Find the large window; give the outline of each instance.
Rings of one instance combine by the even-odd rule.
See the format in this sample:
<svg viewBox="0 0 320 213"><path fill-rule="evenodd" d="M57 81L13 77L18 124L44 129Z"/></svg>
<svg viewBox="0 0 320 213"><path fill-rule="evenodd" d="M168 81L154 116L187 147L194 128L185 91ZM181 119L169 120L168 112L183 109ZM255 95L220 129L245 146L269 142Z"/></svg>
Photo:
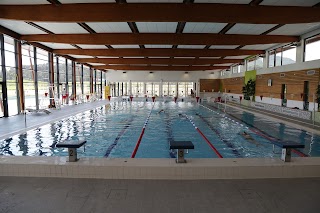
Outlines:
<svg viewBox="0 0 320 213"><path fill-rule="evenodd" d="M84 66L83 69L83 78L84 90L84 94L90 94L90 68L86 66Z"/></svg>
<svg viewBox="0 0 320 213"><path fill-rule="evenodd" d="M263 59L264 61L263 57L256 56L254 57L253 57L247 60L247 69L246 69L247 71L256 70L263 68ZM241 66L237 68L239 69L241 73Z"/></svg>
<svg viewBox="0 0 320 213"><path fill-rule="evenodd" d="M16 75L17 71L15 54L14 41L15 40L10 37L6 36L4 36L4 40L5 60L5 64L7 83L8 104L9 112L9 116L10 116L18 114L18 103L17 96L18 98L17 91L18 93L17 83L17 79Z"/></svg>
<svg viewBox="0 0 320 213"><path fill-rule="evenodd" d="M132 82L132 94L137 97L139 96L143 96L145 92L144 89L144 83L142 82Z"/></svg>
<svg viewBox="0 0 320 213"><path fill-rule="evenodd" d="M320 59L320 34L317 35L312 37L305 40L305 61L310 61Z"/></svg>
<svg viewBox="0 0 320 213"><path fill-rule="evenodd" d="M49 79L49 70L48 53L47 51L37 48L37 63L38 81L38 85L39 103L40 107L47 108L50 102L49 101L49 84L50 86Z"/></svg>
<svg viewBox="0 0 320 213"><path fill-rule="evenodd" d="M72 72L72 62L71 60L67 60L67 72L68 80L67 85L68 83L68 88L67 92L69 95L69 96L73 93L72 88L72 80L73 82L72 77L73 75L72 74L73 70Z"/></svg>
<svg viewBox="0 0 320 213"><path fill-rule="evenodd" d="M81 64L76 64L76 71L75 69L76 73L76 91L77 95L83 94L82 88L81 85L81 81L82 79L81 74L82 76L81 72L82 74L81 68Z"/></svg>
<svg viewBox="0 0 320 213"><path fill-rule="evenodd" d="M269 61L268 67L282 66L283 65L292 64L296 62L296 46L292 45L288 45L269 51Z"/></svg>
<svg viewBox="0 0 320 213"><path fill-rule="evenodd" d="M22 45L22 63L23 81L23 85L25 100L25 104L26 108L36 108L35 80L34 61L34 54L33 47L29 45Z"/></svg>

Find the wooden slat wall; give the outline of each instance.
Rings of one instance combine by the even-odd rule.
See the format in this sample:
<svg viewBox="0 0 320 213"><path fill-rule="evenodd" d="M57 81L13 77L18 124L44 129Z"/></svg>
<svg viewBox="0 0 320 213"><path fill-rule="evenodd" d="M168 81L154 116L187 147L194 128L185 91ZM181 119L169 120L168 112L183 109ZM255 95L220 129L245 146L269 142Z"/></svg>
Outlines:
<svg viewBox="0 0 320 213"><path fill-rule="evenodd" d="M204 89L206 92L212 92L212 90L213 88L215 92L219 91L220 83L220 79L200 79L200 92L203 92Z"/></svg>
<svg viewBox="0 0 320 213"><path fill-rule="evenodd" d="M256 96L262 95L265 97L281 98L281 88L282 84L287 84L287 99L292 100L303 101L302 95L304 88L304 81L309 81L309 102L313 102L313 98L312 94L315 93L317 86L319 82L319 73L320 69L310 69L315 71L315 75L307 75L307 70L284 72L285 76L280 78L280 73L273 73L269 74L257 75L256 84ZM267 86L268 79L272 79L272 86Z"/></svg>
<svg viewBox="0 0 320 213"><path fill-rule="evenodd" d="M235 78L221 79L222 88L222 92L232 93L237 94L242 94L242 89L244 85L244 77L239 77Z"/></svg>

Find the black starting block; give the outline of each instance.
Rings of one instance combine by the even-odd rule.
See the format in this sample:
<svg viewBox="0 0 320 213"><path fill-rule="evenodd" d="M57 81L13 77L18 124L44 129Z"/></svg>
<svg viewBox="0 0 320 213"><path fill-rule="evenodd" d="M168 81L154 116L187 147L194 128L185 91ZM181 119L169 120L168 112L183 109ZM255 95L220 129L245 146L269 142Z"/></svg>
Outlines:
<svg viewBox="0 0 320 213"><path fill-rule="evenodd" d="M295 142L287 141L282 141L280 142L273 142L274 144L282 148L281 159L286 162L290 162L291 160L291 153L292 149L297 148L305 148L305 146L304 144L300 144Z"/></svg>
<svg viewBox="0 0 320 213"><path fill-rule="evenodd" d="M184 157L184 149L194 149L194 146L192 142L190 141L170 141L170 149L177 149L177 154L176 163L186 163L186 161Z"/></svg>
<svg viewBox="0 0 320 213"><path fill-rule="evenodd" d="M87 141L85 140L66 140L61 142L60 142L56 144L56 147L59 148L68 148L69 160L69 162L75 162L80 159L77 158L77 148L79 148L84 145Z"/></svg>

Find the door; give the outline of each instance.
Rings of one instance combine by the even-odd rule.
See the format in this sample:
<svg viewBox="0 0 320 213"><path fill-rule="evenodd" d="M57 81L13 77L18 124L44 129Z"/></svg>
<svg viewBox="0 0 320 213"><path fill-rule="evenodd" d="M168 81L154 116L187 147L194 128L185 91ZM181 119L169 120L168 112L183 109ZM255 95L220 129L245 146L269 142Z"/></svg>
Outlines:
<svg viewBox="0 0 320 213"><path fill-rule="evenodd" d="M4 85L1 81L0 84L0 117L8 117L7 96L5 92L4 92L5 90Z"/></svg>
<svg viewBox="0 0 320 213"><path fill-rule="evenodd" d="M309 110L309 81L304 81L304 85L303 98L303 109L305 110Z"/></svg>
<svg viewBox="0 0 320 213"><path fill-rule="evenodd" d="M287 88L286 84L282 84L281 94L282 106L285 107L287 106L287 99L286 98Z"/></svg>

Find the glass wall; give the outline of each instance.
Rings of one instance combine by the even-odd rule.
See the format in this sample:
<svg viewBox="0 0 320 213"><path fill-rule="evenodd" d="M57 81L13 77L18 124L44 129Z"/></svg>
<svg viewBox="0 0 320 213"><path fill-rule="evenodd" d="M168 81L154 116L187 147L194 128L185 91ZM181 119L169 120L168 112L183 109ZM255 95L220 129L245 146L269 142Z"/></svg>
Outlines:
<svg viewBox="0 0 320 213"><path fill-rule="evenodd" d="M132 92L133 96L138 97L143 97L145 93L144 90L144 83L142 82L132 82Z"/></svg>
<svg viewBox="0 0 320 213"><path fill-rule="evenodd" d="M264 68L263 67L263 61L264 61L263 57L256 56L254 57L253 57L247 60L247 66L246 71L256 70ZM241 66L239 66L240 71L241 73Z"/></svg>
<svg viewBox="0 0 320 213"><path fill-rule="evenodd" d="M59 82L60 100L62 100L62 96L65 96L67 94L66 79L66 59L62 57L59 57Z"/></svg>
<svg viewBox="0 0 320 213"><path fill-rule="evenodd" d="M22 63L23 81L23 85L25 100L25 104L26 108L36 108L36 102L35 81L34 60L34 50L32 46L28 45L22 45Z"/></svg>
<svg viewBox="0 0 320 213"><path fill-rule="evenodd" d="M163 96L169 96L174 97L176 96L177 82L163 82L163 87L162 92L163 90Z"/></svg>
<svg viewBox="0 0 320 213"><path fill-rule="evenodd" d="M76 73L76 94L79 95L83 94L82 92L81 81L82 77L81 79L81 64L77 64L76 62L75 67L76 65L76 71L75 69Z"/></svg>
<svg viewBox="0 0 320 213"><path fill-rule="evenodd" d="M67 60L67 74L68 78L67 76L68 83L67 81L68 87L67 93L69 94L69 98L71 96L73 92L72 89L72 75L73 77L72 72L72 62L71 60Z"/></svg>
<svg viewBox="0 0 320 213"><path fill-rule="evenodd" d="M49 105L49 84L50 86L49 79L49 69L48 52L44 50L37 48L37 56L36 54L37 59L37 63L38 81L38 85L39 103L39 107L42 108L47 108Z"/></svg>
<svg viewBox="0 0 320 213"><path fill-rule="evenodd" d="M316 60L320 59L320 34L317 35L312 37L305 40L305 61L309 61Z"/></svg>
<svg viewBox="0 0 320 213"><path fill-rule="evenodd" d="M296 46L288 45L282 47L269 51L269 56L268 67L272 67L285 65L295 63L296 61Z"/></svg>
<svg viewBox="0 0 320 213"><path fill-rule="evenodd" d="M155 97L159 96L159 83L157 82L150 82L146 83L146 93L147 97L151 97L155 96Z"/></svg>
<svg viewBox="0 0 320 213"><path fill-rule="evenodd" d="M184 97L191 96L191 89L194 90L193 87L193 82L179 82L178 85L178 96L180 97Z"/></svg>
<svg viewBox="0 0 320 213"><path fill-rule="evenodd" d="M5 65L7 81L7 85L8 101L9 116L10 116L18 114L18 101L17 96L18 98L17 78L16 76L17 71L15 54L14 41L12 38L4 35L4 40L5 60Z"/></svg>
<svg viewBox="0 0 320 213"><path fill-rule="evenodd" d="M84 90L84 94L90 94L90 68L86 66L84 66L83 69L83 74Z"/></svg>

